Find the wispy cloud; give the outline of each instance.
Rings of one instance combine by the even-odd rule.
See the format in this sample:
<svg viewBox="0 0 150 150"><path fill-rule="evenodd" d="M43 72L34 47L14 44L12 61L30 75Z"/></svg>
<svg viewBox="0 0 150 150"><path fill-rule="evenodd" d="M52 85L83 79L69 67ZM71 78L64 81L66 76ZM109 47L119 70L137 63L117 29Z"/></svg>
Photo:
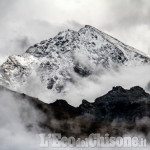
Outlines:
<svg viewBox="0 0 150 150"><path fill-rule="evenodd" d="M139 49L144 52L149 53L150 47L149 41L150 37L150 33L149 24L150 26L149 16L150 4L148 0L124 0L122 3L122 0L86 0L32 0L28 1L24 0L1 0L0 3L0 64L10 55L23 53L28 46L45 39L52 37L62 30L69 28L77 30L84 24L89 24L94 26L116 37L126 43ZM25 45L22 45L22 43L25 39L27 40Z"/></svg>

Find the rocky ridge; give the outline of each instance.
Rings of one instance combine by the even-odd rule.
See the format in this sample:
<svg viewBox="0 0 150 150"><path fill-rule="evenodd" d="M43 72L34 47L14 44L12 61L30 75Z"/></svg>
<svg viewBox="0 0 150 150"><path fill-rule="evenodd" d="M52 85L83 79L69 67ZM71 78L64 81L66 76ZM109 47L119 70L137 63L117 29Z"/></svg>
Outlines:
<svg viewBox="0 0 150 150"><path fill-rule="evenodd" d="M74 107L70 105L64 100L57 100L53 103L47 104L43 102L38 99L28 96L24 94L19 94L6 89L7 88L0 87L0 91L7 92L16 98L16 101L23 101L30 104L33 108L41 112L47 118L43 120L38 123L41 129L45 132L49 131L63 134L67 136L84 137L92 133L99 133L103 134L108 133L115 136L120 135L120 136L126 134L133 132L140 133L144 134L147 138L149 137L150 125L150 95L143 90L142 88L137 86L127 90L119 86L115 87L105 95L96 99L93 103L89 103L88 101L84 100L82 102L78 107ZM27 124L27 129L31 130L33 126L32 124ZM25 112L25 110L22 111Z"/></svg>
<svg viewBox="0 0 150 150"><path fill-rule="evenodd" d="M26 52L21 55L16 56L16 55L9 57L6 62L4 62L0 68L0 83L12 89L19 89L23 85L28 82L28 79L34 74L36 74L35 77L38 77L42 85L43 85L49 89L59 92L64 91L65 87L68 82L75 83L77 79L73 76L78 76L82 78L95 74L100 70L105 69L111 69L125 65L134 66L150 62L150 58L133 48L106 34L91 26L87 25L78 31L69 30L60 32L53 38L48 39L34 45L28 48Z"/></svg>

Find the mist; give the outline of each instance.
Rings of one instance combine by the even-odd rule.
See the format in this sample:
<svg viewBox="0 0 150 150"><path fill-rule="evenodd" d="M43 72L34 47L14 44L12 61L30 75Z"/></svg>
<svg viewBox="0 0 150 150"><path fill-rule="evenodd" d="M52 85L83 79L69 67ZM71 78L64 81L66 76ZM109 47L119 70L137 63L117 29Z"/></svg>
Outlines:
<svg viewBox="0 0 150 150"><path fill-rule="evenodd" d="M41 83L41 81L36 72L32 73L32 75L28 78L26 83L20 87L20 86L14 90L21 92L19 93L24 93L31 96L36 97L43 101L47 103L51 103L55 101L57 99L62 99L67 100L68 103L74 106L79 106L84 98L90 102L94 102L94 100L98 97L102 96L112 89L115 86L121 86L126 89L130 89L131 87L138 86L142 87L146 92L150 93L149 83L150 81L150 76L149 78L150 70L150 65L138 65L136 66L122 66L116 69L107 69L109 70L103 69L98 69L93 72L93 74L88 77L82 77L78 76L75 72L72 72L72 78L75 82L66 82L66 84L63 91L60 93L54 90L51 90L47 89L45 84Z"/></svg>
<svg viewBox="0 0 150 150"><path fill-rule="evenodd" d="M77 31L86 24L91 25L111 35L125 43L132 46L149 55L150 55L150 27L150 4L148 0L88 0L12 0L0 0L0 65L5 62L9 55L18 55L24 53L28 47L43 40L53 37L59 32L68 29L72 29ZM21 93L25 93L34 97L37 97L41 100L47 103L53 102L57 99L65 99L70 105L77 106L85 99L92 102L97 98L105 94L115 86L121 86L127 89L134 86L141 86L150 94L150 65L142 65L140 66L131 67L127 66L121 67L115 70L105 70L95 71L95 73L86 78L82 78L74 73L71 73L75 83L68 82L63 92L58 94L54 91L46 89L46 86L42 85L40 80L35 72L29 77L27 83L21 87L15 90ZM38 124L45 116L28 103L11 93L0 89L0 150L42 150L39 146L39 137L36 135L42 131ZM145 148L135 148L137 149L148 150L149 147ZM32 125L30 130L26 127ZM113 148L106 148L106 150L110 150ZM52 147L43 149L53 149ZM73 149L68 147L68 150ZM90 150L92 148L85 148ZM142 123L140 121L136 123Z"/></svg>
<svg viewBox="0 0 150 150"><path fill-rule="evenodd" d="M36 138L35 134L40 130L37 124L40 120L42 118L42 114L34 109L31 105L24 100L24 101L18 98L10 92L0 89L0 96L1 94L0 103L0 149L3 150L20 150L35 149L38 143L36 143L35 136ZM33 126L32 131L29 132L26 127L26 126L30 124L34 125Z"/></svg>
<svg viewBox="0 0 150 150"><path fill-rule="evenodd" d="M6 60L8 56L13 55L20 54L24 53L27 48L32 45L43 40L48 39L54 36L59 32L68 29L79 30L83 25L87 24L91 25L117 38L123 42L136 48L149 55L150 44L149 43L150 35L149 24L150 26L149 15L150 6L148 0L124 0L122 3L122 0L86 0L32 0L28 1L24 0L1 0L0 3L0 65Z"/></svg>
<svg viewBox="0 0 150 150"><path fill-rule="evenodd" d="M77 31L86 24L91 25L117 38L123 42L132 46L148 54L150 45L148 39L150 39L149 20L149 11L150 6L148 0L124 0L124 3L120 0L85 0L35 0L28 1L24 0L14 0L13 2L10 0L1 0L0 3L0 42L0 65L11 55L16 55L23 54L28 47L45 39L48 39L55 36L59 32L69 28ZM114 86L120 85L126 88L138 85L147 90L146 87L149 82L148 72L149 66L140 66L135 68L129 67L125 67L121 68L117 71L110 70L109 72L101 73L83 79L73 74L73 78L78 82L75 85L70 83L67 84L63 94L59 95L59 94L44 88L35 74L34 74L28 79L28 83L19 90L35 97L38 97L45 102L49 103L59 98L67 99L68 102L73 105L79 105L83 98L93 102L95 98L108 92Z"/></svg>
<svg viewBox="0 0 150 150"><path fill-rule="evenodd" d="M31 105L26 99L22 99L19 95L3 89L0 89L0 96L1 94L0 103L0 149L3 150L37 150L60 149L65 149L69 150L73 149L75 150L79 149L78 147L72 147L74 148L68 147L70 146L63 148L64 147L57 148L51 146L53 145L49 145L49 147L44 148L40 147L40 143L41 143L40 139L39 134L43 133L43 131L38 124L39 122L44 120L45 118L44 114ZM143 120L137 120L137 124L141 124L147 122L149 123L149 119L145 118L141 119ZM115 147L113 148L105 148L106 150L119 149L127 149L125 148L119 148ZM138 148L137 146L136 149L148 150L149 146L147 144L147 147ZM139 136L143 136L137 134L133 132L133 135L131 133L128 135L123 135L126 136L131 136L131 137L134 135ZM104 149L102 148L98 148L94 147L95 150L100 149ZM127 148L130 150L135 149L135 148ZM33 125L32 126L29 130L29 125ZM91 148L89 147L85 147L90 150ZM56 125L61 125L59 124L55 122ZM81 149L85 149L85 148L80 148ZM46 133L49 134L50 132ZM49 142L52 143L52 141Z"/></svg>

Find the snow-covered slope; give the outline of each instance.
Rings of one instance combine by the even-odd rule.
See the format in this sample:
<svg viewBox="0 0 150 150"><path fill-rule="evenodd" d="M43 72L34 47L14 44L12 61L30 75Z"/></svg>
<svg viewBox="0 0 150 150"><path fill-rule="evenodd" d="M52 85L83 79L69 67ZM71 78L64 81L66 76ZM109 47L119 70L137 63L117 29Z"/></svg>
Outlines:
<svg viewBox="0 0 150 150"><path fill-rule="evenodd" d="M84 26L86 27L81 28L78 32L71 30L64 31L59 33L53 38L48 39L43 41L28 48L24 54L16 56L10 56L5 63L3 63L0 69L0 83L1 83L12 88L18 87L23 85L33 73L36 73L36 76L40 78L41 84L45 86L49 89L59 92L63 91L64 88L67 82L75 82L74 77L79 76L85 78L92 74L96 74L97 71L103 68L108 69L112 69L122 65L137 65L150 62L150 58L144 55L135 49L102 32L95 28L88 25Z"/></svg>

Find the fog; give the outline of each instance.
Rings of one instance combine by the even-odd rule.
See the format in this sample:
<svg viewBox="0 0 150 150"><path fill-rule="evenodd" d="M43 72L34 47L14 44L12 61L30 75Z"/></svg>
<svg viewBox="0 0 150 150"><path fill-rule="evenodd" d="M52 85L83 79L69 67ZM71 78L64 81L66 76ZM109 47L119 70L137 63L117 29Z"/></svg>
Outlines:
<svg viewBox="0 0 150 150"><path fill-rule="evenodd" d="M4 90L0 89L0 96L1 94L0 103L0 149L3 150L36 150L61 149L65 149L69 150L73 149L75 150L82 149L86 149L84 148L78 148L76 147L72 148L68 146L69 147L61 148L53 148L51 144L52 142L50 138L50 144L48 148L44 148L40 147L40 142L41 144L40 138L38 134L40 133L41 134L42 133L42 129L38 126L38 123L43 120L44 120L45 116L39 111L37 110L24 99L23 101L19 96ZM147 144L147 147L139 148L135 148L141 150L148 150L149 146ZM118 148L114 147L116 148L105 148L106 150L119 149L127 149L125 148ZM145 119L141 120L143 121L139 121L136 123L141 124L139 123L145 122ZM32 128L27 128L28 125L32 125ZM95 147L94 150L100 149ZM132 149L136 149L134 148L128 148L129 150ZM90 147L85 148L87 149L91 149Z"/></svg>
<svg viewBox="0 0 150 150"><path fill-rule="evenodd" d="M20 98L15 97L12 93L2 90L0 90L0 97L1 95L0 102L0 149L3 150L21 150L34 149L35 145L36 147L38 143L36 143L35 136L38 130L40 130L37 125L38 121L42 118L42 114L34 109L30 104L20 99L20 101L17 100ZM29 124L33 124L33 128L32 132L29 132L25 126Z"/></svg>
<svg viewBox="0 0 150 150"><path fill-rule="evenodd" d="M78 30L87 23L117 38L123 42L141 50L143 52L149 54L149 47L150 47L148 39L150 39L149 20L149 11L150 6L148 0L138 0L140 1L132 0L112 0L73 0L32 0L28 1L24 0L1 0L0 3L0 52L0 65L11 55L16 55L24 53L28 47L42 40L52 38L59 32L68 29ZM125 88L138 85L144 88L146 87L149 81L149 66L134 67L136 68L125 67L117 71L110 71L104 75L101 71L98 75L94 75L83 79L73 74L74 79L77 81L76 85L68 83L63 94L60 95L54 92L49 91L42 86L34 73L28 80L28 82L20 91L39 98L48 103L53 101L58 98L62 98L67 99L70 104L75 105L79 105L84 97L90 101L94 101L95 98L104 94L114 86L121 85Z"/></svg>
<svg viewBox="0 0 150 150"><path fill-rule="evenodd" d="M30 46L42 40L50 38L54 36L59 32L66 29L72 29L77 30L86 24L91 25L117 38L123 42L136 48L148 54L149 54L150 45L149 43L150 35L149 24L150 26L149 15L150 5L148 0L124 0L122 3L122 0L86 0L21 0L1 0L0 3L0 65L4 62L9 55L20 54L24 52Z"/></svg>
<svg viewBox="0 0 150 150"><path fill-rule="evenodd" d="M86 24L92 25L105 32L117 38L123 42L136 48L149 55L150 43L149 41L150 37L150 31L149 27L150 23L149 16L150 18L150 4L148 0L90 0L12 0L0 0L0 65L6 60L9 55L16 55L24 53L28 47L40 41L54 36L59 32L63 30L70 29L78 30ZM108 92L114 86L120 85L128 89L133 86L141 86L148 92L150 92L150 66L143 65L145 66L129 67L123 67L116 70L103 71L92 75L87 78L82 78L74 74L71 74L76 82L75 84L69 83L66 86L63 93L59 94L49 90L40 84L40 82L35 73L33 73L26 84L17 90L39 98L45 102L49 103L61 98L65 99L72 105L77 106L81 103L82 99L86 99L92 102L96 98ZM0 150L42 150L39 147L39 138L35 135L41 131L41 129L38 125L38 122L43 118L42 114L29 104L22 101L18 102L17 98L12 94L6 91L0 90ZM32 124L33 128L30 132L25 126ZM150 149L148 147L140 149ZM52 149L51 147L47 149ZM69 149L73 148L64 148Z"/></svg>
<svg viewBox="0 0 150 150"><path fill-rule="evenodd" d="M112 89L112 87L117 86L121 86L126 89L129 89L134 86L140 86L148 92L150 93L149 83L150 81L150 76L149 78L150 70L150 65L138 65L136 66L122 66L116 69L107 70L103 69L99 70L100 69L95 70L93 74L88 77L83 78L72 72L72 77L74 81L73 83L71 82L67 82L64 89L61 93L58 93L54 90L50 90L46 88L46 85L42 84L36 73L32 73L32 75L28 78L26 83L22 86L15 89L15 91L19 91L21 93L25 93L30 96L37 97L41 100L47 103L51 103L55 101L57 99L63 99L67 100L68 103L74 106L76 106L80 105L83 99L85 99L91 102L92 102L98 97L102 96Z"/></svg>

